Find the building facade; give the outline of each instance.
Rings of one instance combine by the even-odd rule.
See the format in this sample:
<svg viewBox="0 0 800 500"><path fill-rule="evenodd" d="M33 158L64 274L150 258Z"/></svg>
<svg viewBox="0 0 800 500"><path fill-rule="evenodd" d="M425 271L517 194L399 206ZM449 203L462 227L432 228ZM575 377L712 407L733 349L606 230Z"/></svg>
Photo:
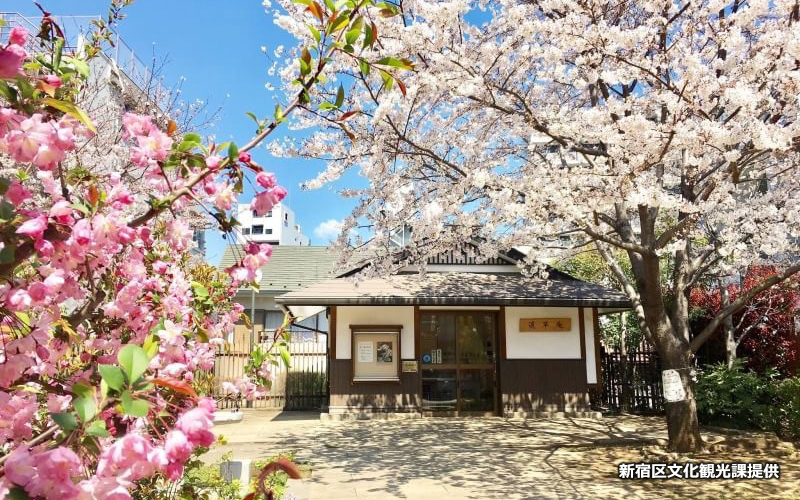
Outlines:
<svg viewBox="0 0 800 500"><path fill-rule="evenodd" d="M362 279L356 282L345 276L325 280L276 297L275 301L298 316L314 307L325 308L329 322L328 348L329 354L330 416L369 416L378 413L408 413L422 415L480 415L535 416L562 413L580 416L590 416L589 389L599 383L599 315L631 307L625 295L553 270L548 280L527 278L516 264L520 257L511 253L492 258L475 257L464 251L453 251L430 262L427 273L420 277L412 267L390 277Z"/></svg>
<svg viewBox="0 0 800 500"><path fill-rule="evenodd" d="M277 204L263 216L259 216L251 209L250 202L237 204L236 218L242 224L235 229L238 240L243 240L269 243L273 245L289 245L308 246L310 242L309 238L302 233L301 226L297 223L294 212L282 203Z"/></svg>

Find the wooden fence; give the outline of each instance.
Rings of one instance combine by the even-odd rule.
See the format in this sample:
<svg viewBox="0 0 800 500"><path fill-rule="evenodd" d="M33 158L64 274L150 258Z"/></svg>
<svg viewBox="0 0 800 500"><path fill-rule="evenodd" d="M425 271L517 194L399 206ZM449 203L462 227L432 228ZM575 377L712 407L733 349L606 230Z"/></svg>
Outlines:
<svg viewBox="0 0 800 500"><path fill-rule="evenodd" d="M267 394L252 401L228 396L222 392L222 383L226 381L232 382L237 378L244 376L244 368L248 362L250 349L249 335L236 335L232 343L219 350L215 358L213 393L219 408L230 408L234 407L285 410L321 410L327 403L328 388L327 375L327 343L325 335L304 336L301 332L289 345L291 363L288 368L282 363L273 368L272 386ZM263 348L269 347L268 343L262 343Z"/></svg>
<svg viewBox="0 0 800 500"><path fill-rule="evenodd" d="M593 394L593 405L602 411L617 412L624 412L644 414L655 414L664 412L660 364L657 353L648 345L644 343L638 347L624 354L614 351L608 351L604 348L601 349L601 362L602 386L600 391Z"/></svg>

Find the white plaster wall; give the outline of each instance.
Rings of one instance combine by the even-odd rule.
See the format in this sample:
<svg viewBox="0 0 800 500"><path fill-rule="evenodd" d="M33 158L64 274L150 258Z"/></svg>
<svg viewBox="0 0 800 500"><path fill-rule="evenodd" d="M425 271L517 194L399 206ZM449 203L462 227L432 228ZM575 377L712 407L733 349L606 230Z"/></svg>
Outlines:
<svg viewBox="0 0 800 500"><path fill-rule="evenodd" d="M586 363L587 383L592 384L597 383L596 361L595 352L594 331L593 310L590 308L584 308L585 331Z"/></svg>
<svg viewBox="0 0 800 500"><path fill-rule="evenodd" d="M401 338L401 359L415 359L414 348L414 306L336 306L336 359L350 359L352 353L351 343L352 337L350 325L402 325Z"/></svg>
<svg viewBox="0 0 800 500"><path fill-rule="evenodd" d="M581 359L578 308L556 307L505 307L506 336L506 351L508 359ZM523 318L560 318L571 318L571 330L567 332L519 332L519 320Z"/></svg>

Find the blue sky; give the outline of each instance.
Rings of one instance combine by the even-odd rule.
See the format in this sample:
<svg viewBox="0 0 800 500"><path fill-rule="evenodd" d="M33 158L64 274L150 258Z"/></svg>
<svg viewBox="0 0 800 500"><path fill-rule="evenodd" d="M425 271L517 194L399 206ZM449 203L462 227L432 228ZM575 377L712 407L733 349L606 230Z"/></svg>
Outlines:
<svg viewBox="0 0 800 500"><path fill-rule="evenodd" d="M124 40L146 63L150 61L154 50L159 57L167 56L171 62L164 71L166 83L175 82L184 76L183 96L187 99L205 99L213 106L223 105L223 114L212 133L216 134L219 141L231 140L244 144L251 136L255 124L244 113L250 110L260 117L271 116L280 93L267 90L264 85L271 80L266 71L271 62L260 50L264 45L270 55L278 45L293 46L294 40L273 24L271 15L265 12L260 0L239 0L224 2L208 0L139 0L125 10L127 17L117 28ZM301 191L298 184L315 176L325 166L320 162L274 158L262 147L254 151L254 159L276 174L280 182L290 193L285 201L295 212L305 234L311 238L312 244L326 244L325 240L314 235L314 228L331 219L341 220L353 208L353 202L340 197L335 190L364 183L352 172L335 185L312 191ZM105 14L109 2L98 0L41 0L42 5L55 15L88 15ZM3 0L0 10L20 13L24 15L37 15L38 11L31 0ZM209 231L207 257L209 262L216 265L221 257L225 243L216 231ZM292 133L284 127L273 136L279 138ZM248 199L253 195L248 190L241 199Z"/></svg>

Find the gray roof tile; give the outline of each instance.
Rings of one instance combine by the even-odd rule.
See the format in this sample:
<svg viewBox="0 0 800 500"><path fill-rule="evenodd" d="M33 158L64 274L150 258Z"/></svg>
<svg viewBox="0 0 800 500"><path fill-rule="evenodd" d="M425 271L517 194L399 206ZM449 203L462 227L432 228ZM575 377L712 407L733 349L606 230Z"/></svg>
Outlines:
<svg viewBox="0 0 800 500"><path fill-rule="evenodd" d="M261 268L262 276L260 287L262 291L290 291L302 288L333 276L334 265L337 257L328 247L316 246L308 246L278 245L273 247L272 255L268 263ZM237 262L245 254L241 245L229 245L225 250L219 266L221 271Z"/></svg>

